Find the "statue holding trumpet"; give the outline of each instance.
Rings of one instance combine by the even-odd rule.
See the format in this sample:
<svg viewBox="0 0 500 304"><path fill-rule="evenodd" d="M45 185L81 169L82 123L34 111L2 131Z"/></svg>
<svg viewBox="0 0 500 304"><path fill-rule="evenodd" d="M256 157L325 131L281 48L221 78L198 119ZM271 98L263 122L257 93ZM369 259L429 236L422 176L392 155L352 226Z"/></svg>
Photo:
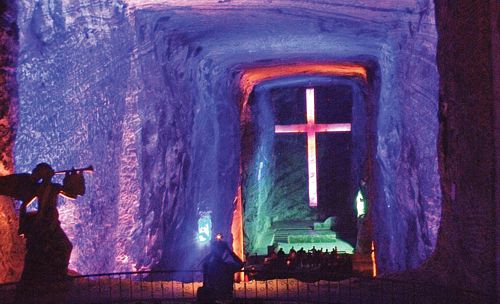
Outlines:
<svg viewBox="0 0 500 304"><path fill-rule="evenodd" d="M72 244L61 227L57 207L58 195L73 199L84 194L85 190L84 172L93 172L92 166L84 168L59 171L54 171L52 167L46 163L39 163L31 173L15 174L0 177L0 195L6 195L22 201L19 213L19 227L18 231L26 240L26 251L24 267L20 283L30 285L35 283L60 281L67 278L67 271L72 248ZM52 177L57 174L65 174L62 185L52 182ZM39 202L37 210L28 212L28 207L35 199Z"/></svg>

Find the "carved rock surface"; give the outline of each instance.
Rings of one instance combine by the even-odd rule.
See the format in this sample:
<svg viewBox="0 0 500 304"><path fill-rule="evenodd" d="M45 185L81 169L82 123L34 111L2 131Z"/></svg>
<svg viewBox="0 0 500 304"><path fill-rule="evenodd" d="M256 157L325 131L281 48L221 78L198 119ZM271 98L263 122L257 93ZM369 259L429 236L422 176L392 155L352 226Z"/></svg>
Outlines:
<svg viewBox="0 0 500 304"><path fill-rule="evenodd" d="M119 5L105 2L92 5L85 1L80 2L42 1L19 1L20 54L17 74L20 98L18 136L16 140L16 172L30 171L37 163L44 161L50 163L57 170L93 164L97 174L87 176L87 195L75 201L60 200L60 217L63 228L68 235L74 246L70 268L86 273L108 271L119 268L115 246L127 237L118 223L120 218L119 203L123 187L130 186L125 182L120 182L120 176L127 176L127 162L122 162L122 151L129 147L124 146L125 133L121 125L125 122L126 94L128 87L126 79L130 70L131 36L127 34L129 26L123 10ZM130 195L139 192L137 188L129 187Z"/></svg>
<svg viewBox="0 0 500 304"><path fill-rule="evenodd" d="M15 114L17 109L17 93L16 70L18 46L18 34L16 24L17 11L16 6L12 3L2 3L0 7L0 117L0 175L7 175L13 172L13 164L14 164L12 152L14 144L15 134L16 118ZM13 206L13 201L9 198L4 196L0 196L0 282L6 282L15 281L19 279L22 269L24 252L22 239L17 235L17 220Z"/></svg>
<svg viewBox="0 0 500 304"><path fill-rule="evenodd" d="M440 37L438 52L440 79L440 132L439 141L440 173L442 177L443 203L442 230L439 235L436 252L423 269L435 275L435 282L471 289L485 293L500 295L499 208L498 188L500 184L498 178L500 137L498 133L500 85L500 72L498 50L500 38L498 18L498 2L492 2L472 0L455 5L444 1L436 1L436 11L439 19L438 30Z"/></svg>
<svg viewBox="0 0 500 304"><path fill-rule="evenodd" d="M372 107L371 166L373 174L370 197L380 269L383 273L417 267L433 252L439 227L441 198L437 162L437 103L436 34L433 3L429 1L343 1L233 1L225 3L197 1L188 6L178 1L146 1L20 0L18 22L20 37L20 50L17 74L20 101L15 149L16 172L29 171L38 162L45 161L60 169L93 164L96 172L87 179L88 194L74 202L61 201L60 211L63 227L74 246L70 267L82 273L89 273L158 268L196 268L204 249L195 242L198 211L211 210L214 231L221 231L230 240L231 215L239 181L241 138L239 108L240 94L239 75L247 67L287 62L314 61L373 61Z"/></svg>

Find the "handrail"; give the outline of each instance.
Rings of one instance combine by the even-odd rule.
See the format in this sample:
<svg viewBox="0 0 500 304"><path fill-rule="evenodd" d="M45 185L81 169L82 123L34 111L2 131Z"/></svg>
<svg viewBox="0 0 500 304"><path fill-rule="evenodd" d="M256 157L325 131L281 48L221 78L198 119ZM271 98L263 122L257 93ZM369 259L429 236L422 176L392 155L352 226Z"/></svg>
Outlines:
<svg viewBox="0 0 500 304"><path fill-rule="evenodd" d="M454 288L435 284L407 281L390 278L375 278L359 276L354 276L344 280L332 281L322 279L310 282L300 280L293 276L298 272L274 271L275 279L245 281L234 284L234 298L254 301L256 299L262 302L271 301L287 302L293 300L303 303L336 303L336 301L348 303L442 303L449 301L458 303L462 302L495 303L500 299L494 294L487 294L476 291ZM195 299L197 290L201 285L202 275L202 270L158 270L146 271L134 271L71 276L59 286L55 283L48 289L46 284L42 287L30 289L23 296L36 298L40 303L44 303L44 297L48 299L46 304L55 298L59 299L66 298L66 303L103 303L107 302L120 303L128 303L136 301L171 300L182 300L191 301ZM0 284L0 299L6 303L14 303L14 298L18 297L18 283L11 283ZM170 279L167 281L150 280L152 275L162 275ZM255 274L256 270L243 270L245 274ZM194 280L186 280L186 275ZM307 275L304 271L298 274Z"/></svg>

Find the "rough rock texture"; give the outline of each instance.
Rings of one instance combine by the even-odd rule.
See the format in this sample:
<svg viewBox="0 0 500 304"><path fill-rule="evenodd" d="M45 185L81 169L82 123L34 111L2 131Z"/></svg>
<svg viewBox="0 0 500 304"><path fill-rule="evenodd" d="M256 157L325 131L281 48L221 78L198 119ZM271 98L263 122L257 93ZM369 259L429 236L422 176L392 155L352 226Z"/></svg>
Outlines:
<svg viewBox="0 0 500 304"><path fill-rule="evenodd" d="M436 41L433 4L429 2L419 1L417 5L418 17L407 22L407 31L399 31L400 38L389 41L378 62L381 70L381 87L379 101L376 107L376 125L377 143L375 171L376 189L369 185L370 195L375 214L374 218L375 240L379 251L378 260L382 270L402 270L418 266L433 251L440 220L440 194L436 147L437 124L436 120L437 104L437 87L438 79L435 63Z"/></svg>
<svg viewBox="0 0 500 304"><path fill-rule="evenodd" d="M433 251L440 217L440 193L437 169L436 139L437 135L437 74L435 64L435 31L432 5L424 2L415 8L407 10L396 8L381 15L369 8L358 11L348 7L342 9L335 5L318 5L325 13L303 9L304 3L288 6L285 2L272 5L267 9L256 10L250 3L247 7L213 5L199 8L158 6L134 12L139 44L146 48L139 52L152 63L143 77L147 92L158 93L164 85L168 94L176 95L161 107L189 111L188 103L194 106L193 135L183 139L191 141L189 176L184 200L198 203L198 209L223 210L214 214L215 229L226 231L230 213L224 210L231 208L237 185L239 150L238 109L234 92L238 86L237 73L250 66L270 64L274 61L328 60L374 58L380 66L378 87L373 92L381 92L377 102L373 132L377 132L377 145L374 152L372 198L377 226L375 237L379 247L380 266L383 271L400 270L417 266ZM163 158L156 152L150 161L154 163ZM366 14L373 18L372 23L366 22ZM155 108L155 115L161 115L161 108ZM165 79L153 78L158 73ZM180 112L190 119L189 112ZM177 192L178 186L170 185ZM350 14L344 19L342 13ZM413 118L415 112L421 114Z"/></svg>
<svg viewBox="0 0 500 304"><path fill-rule="evenodd" d="M128 176L124 177L128 163L122 161L123 151L127 149L123 124L127 123L125 113L128 104L126 99L128 87L127 79L130 69L131 45L124 8L119 3L107 2L91 5L84 2L37 1L19 1L18 25L20 32L20 49L17 78L19 86L20 107L18 112L19 126L15 145L16 153L16 171L30 171L38 163L44 161L51 164L58 170L84 166L92 164L97 172L87 179L88 194L76 201L61 201L60 214L62 225L74 246L70 268L87 273L118 270L115 244L120 244L128 230L117 224L120 219L122 209L131 207L120 205L120 197L125 205L135 203L121 197L121 187L128 187ZM129 187L126 192L140 192L138 188Z"/></svg>
<svg viewBox="0 0 500 304"><path fill-rule="evenodd" d="M18 33L16 24L17 10L15 4L2 2L0 6L0 124L0 175L6 175L13 172L13 160L12 149L14 144L16 120L17 97L16 69L18 46ZM23 256L24 252L21 239L17 234L17 219L15 215L12 200L4 196L0 196L0 282L14 281L19 279L22 268Z"/></svg>
<svg viewBox="0 0 500 304"><path fill-rule="evenodd" d="M496 186L495 190L496 214L495 221L496 219L496 279L496 295L500 298L500 215L499 217L500 210L500 183L498 180L500 176L500 106L497 104L500 99L500 53L492 51L492 62L493 80L494 96L493 101L498 101L494 104L495 122L495 129L494 133L495 143L495 173L495 180L494 182ZM496 50L500 49L500 36L499 17L500 7L497 1L490 0L490 6L491 18L490 18L492 34L491 50Z"/></svg>
<svg viewBox="0 0 500 304"><path fill-rule="evenodd" d="M491 25L498 26L498 7L485 1L473 1L454 3L443 1L436 1L439 36L438 55L440 78L440 173L442 177L443 201L443 214L436 252L423 269L429 270L443 283L469 289L473 289L493 294L496 287L498 295L498 248L495 243L499 232L495 227L498 215L498 197L494 192L499 183L494 169L498 170L498 157L495 164L495 146L498 150L498 128L495 132L495 110L498 119L498 89L499 85L498 62L498 50L492 46L498 45L498 30L493 34Z"/></svg>
<svg viewBox="0 0 500 304"><path fill-rule="evenodd" d="M440 218L440 192L437 159L437 102L436 35L433 3L427 0L387 1L314 1L233 1L229 2L195 1L186 6L179 1L129 1L129 8L126 1L50 0L33 1L19 0L20 51L17 77L20 101L15 159L17 172L29 170L38 162L47 161L58 169L93 164L96 171L89 179L87 196L74 202L62 202L60 210L63 226L74 246L70 267L83 273L162 267L195 268L203 251L195 242L198 211L211 210L214 230L221 231L230 239L231 215L240 177L240 75L246 68L277 63L315 61L373 62L369 139L367 146L370 176L369 195L380 269L387 272L415 267L424 261L434 249Z"/></svg>

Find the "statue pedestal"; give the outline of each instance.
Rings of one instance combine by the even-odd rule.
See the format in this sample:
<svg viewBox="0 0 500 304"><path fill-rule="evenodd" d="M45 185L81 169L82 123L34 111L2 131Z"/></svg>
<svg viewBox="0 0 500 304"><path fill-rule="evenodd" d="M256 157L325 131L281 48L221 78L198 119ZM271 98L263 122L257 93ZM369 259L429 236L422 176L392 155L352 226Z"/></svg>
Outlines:
<svg viewBox="0 0 500 304"><path fill-rule="evenodd" d="M59 226L49 232L35 231L27 235L25 263L21 279L21 282L25 284L62 281L68 278L68 266L72 248L72 245L63 230Z"/></svg>

